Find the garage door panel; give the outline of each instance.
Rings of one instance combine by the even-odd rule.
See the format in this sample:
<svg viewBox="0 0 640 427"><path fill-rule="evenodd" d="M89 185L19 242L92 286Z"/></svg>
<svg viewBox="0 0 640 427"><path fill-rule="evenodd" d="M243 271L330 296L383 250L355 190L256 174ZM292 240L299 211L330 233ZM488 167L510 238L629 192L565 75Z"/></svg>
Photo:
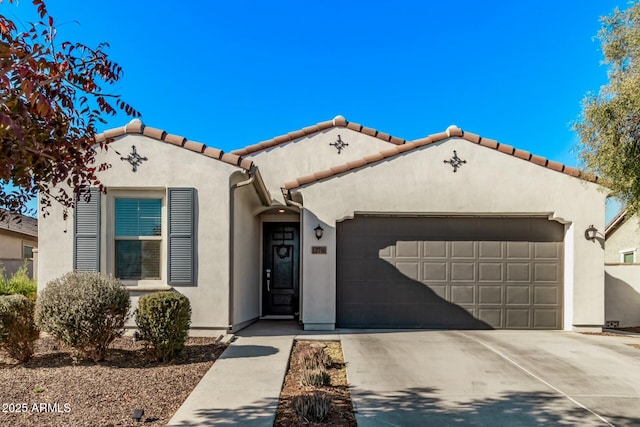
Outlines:
<svg viewBox="0 0 640 427"><path fill-rule="evenodd" d="M447 269L448 263L445 261L436 261L432 262L423 262L423 273L422 280L426 282L432 282L436 281L439 282L447 280Z"/></svg>
<svg viewBox="0 0 640 427"><path fill-rule="evenodd" d="M563 246L564 226L541 218L428 218L373 217L356 215L354 219L337 225L337 326L342 327L483 329L490 328L529 329L560 329L562 324ZM358 223L357 227L343 227L348 223Z"/></svg>
<svg viewBox="0 0 640 427"><path fill-rule="evenodd" d="M534 282L543 282L558 283L561 279L559 275L559 267L557 263L535 263L534 268Z"/></svg>
<svg viewBox="0 0 640 427"><path fill-rule="evenodd" d="M364 286L359 286L359 282L354 283L344 282L344 286L341 286L337 291L337 298L341 300L341 304L351 304L355 303L362 302L362 293L364 289Z"/></svg>
<svg viewBox="0 0 640 427"><path fill-rule="evenodd" d="M534 309L534 327L540 329L555 329L556 325L559 321L558 311L554 309Z"/></svg>
<svg viewBox="0 0 640 427"><path fill-rule="evenodd" d="M447 242L443 241L426 241L422 243L424 252L423 257L426 258L447 258Z"/></svg>
<svg viewBox="0 0 640 427"><path fill-rule="evenodd" d="M350 254L349 259L365 259L365 248L367 247L366 242L367 238L355 236L342 244L344 244L343 251Z"/></svg>
<svg viewBox="0 0 640 427"><path fill-rule="evenodd" d="M513 308L509 309L509 308L505 310L506 317L506 321L505 328L524 329L528 329L531 327L530 316L530 309L528 308L517 309Z"/></svg>
<svg viewBox="0 0 640 427"><path fill-rule="evenodd" d="M560 246L555 242L535 242L534 247L535 259L541 259L558 260L560 256Z"/></svg>
<svg viewBox="0 0 640 427"><path fill-rule="evenodd" d="M359 231L364 235L369 236L380 236L389 235L390 230L395 233L396 229L395 224L388 221L388 218L371 216L372 217L367 217L366 221L362 221L362 227ZM388 227L393 227L393 230L390 228ZM355 222L359 222L361 221L352 221Z"/></svg>
<svg viewBox="0 0 640 427"><path fill-rule="evenodd" d="M507 275L506 280L510 282L531 282L530 269L530 264L526 263L507 263L507 269L506 267Z"/></svg>
<svg viewBox="0 0 640 427"><path fill-rule="evenodd" d="M448 294L449 287L445 284L429 284L428 287L436 296L444 300L448 300L450 299L449 292Z"/></svg>
<svg viewBox="0 0 640 427"><path fill-rule="evenodd" d="M503 305L503 298L504 288L500 283L495 285L478 285L478 305Z"/></svg>
<svg viewBox="0 0 640 427"><path fill-rule="evenodd" d="M363 260L343 259L339 259L337 267L340 276L344 281L348 281L352 282L357 281L365 281L366 279L364 275L365 270L362 268L363 264Z"/></svg>
<svg viewBox="0 0 640 427"><path fill-rule="evenodd" d="M519 285L508 285L506 288L506 303L509 305L530 305L531 301L530 294L531 294L531 290L529 286Z"/></svg>
<svg viewBox="0 0 640 427"><path fill-rule="evenodd" d="M530 259L530 246L529 242L511 241L506 242L507 250L507 259Z"/></svg>
<svg viewBox="0 0 640 427"><path fill-rule="evenodd" d="M387 281L397 275L397 270L394 264L388 262L379 260L375 261L367 260L364 264L364 273L363 275L365 280L373 282L382 280ZM360 269L363 265L361 263Z"/></svg>
<svg viewBox="0 0 640 427"><path fill-rule="evenodd" d="M419 281L421 277L420 267L420 263L417 261L397 261L395 264L398 271L409 278Z"/></svg>
<svg viewBox="0 0 640 427"><path fill-rule="evenodd" d="M451 282L471 281L475 281L475 263L469 262L450 262L451 274L450 278Z"/></svg>
<svg viewBox="0 0 640 427"><path fill-rule="evenodd" d="M503 242L483 241L479 242L479 250L478 257L482 259L483 258L495 258L499 259L503 258Z"/></svg>
<svg viewBox="0 0 640 427"><path fill-rule="evenodd" d="M463 241L454 241L450 242L451 248L451 259L468 258L475 258L475 242Z"/></svg>
<svg viewBox="0 0 640 427"><path fill-rule="evenodd" d="M365 322L368 311L367 310L368 305L362 304L347 303L345 302L342 306L343 310L341 310L341 313L347 313L347 315L343 315L341 322L346 325L349 325L349 327L364 327L369 324L369 323ZM375 319L369 319L370 322Z"/></svg>
<svg viewBox="0 0 640 427"><path fill-rule="evenodd" d="M559 291L557 286L534 286L534 293L533 291L534 299L534 305L558 305L559 301Z"/></svg>
<svg viewBox="0 0 640 427"><path fill-rule="evenodd" d="M474 285L451 285L451 292L450 301L456 304L460 305L475 304L475 289L476 289Z"/></svg>
<svg viewBox="0 0 640 427"><path fill-rule="evenodd" d="M369 245L367 241L365 244L368 248L367 250L363 251L367 256L367 258L372 258L372 256L375 256L377 250L377 256L382 259L393 259L395 256L395 246L389 246L379 249L374 248L376 247Z"/></svg>
<svg viewBox="0 0 640 427"><path fill-rule="evenodd" d="M478 282L503 282L503 264L498 262L478 262Z"/></svg>
<svg viewBox="0 0 640 427"><path fill-rule="evenodd" d="M496 308L478 308L478 318L489 325L493 328L503 328L503 311L501 307Z"/></svg>
<svg viewBox="0 0 640 427"><path fill-rule="evenodd" d="M420 251L419 247L421 242L415 241L398 241L396 244L396 258L414 258L416 259L420 257Z"/></svg>

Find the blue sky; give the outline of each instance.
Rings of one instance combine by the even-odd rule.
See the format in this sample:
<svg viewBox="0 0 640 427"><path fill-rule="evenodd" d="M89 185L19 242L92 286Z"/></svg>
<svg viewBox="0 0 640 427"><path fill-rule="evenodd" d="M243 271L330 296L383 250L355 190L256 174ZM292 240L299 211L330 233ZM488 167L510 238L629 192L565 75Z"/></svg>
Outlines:
<svg viewBox="0 0 640 427"><path fill-rule="evenodd" d="M94 45L102 41L110 42L109 55L124 68L124 77L114 90L140 111L144 123L227 151L249 145L341 115L349 120L410 140L443 130L452 124L481 135L574 166L579 164L572 149L578 143L570 123L578 118L585 93L598 90L607 80L599 42L595 37L600 27L599 18L627 5L626 1L600 0L480 1L245 1L195 1L185 2L48 0L48 7L59 27L60 40L68 39ZM20 0L18 5L0 4L1 13L26 23L35 19L30 1ZM121 126L130 119L122 116L110 118L106 128Z"/></svg>

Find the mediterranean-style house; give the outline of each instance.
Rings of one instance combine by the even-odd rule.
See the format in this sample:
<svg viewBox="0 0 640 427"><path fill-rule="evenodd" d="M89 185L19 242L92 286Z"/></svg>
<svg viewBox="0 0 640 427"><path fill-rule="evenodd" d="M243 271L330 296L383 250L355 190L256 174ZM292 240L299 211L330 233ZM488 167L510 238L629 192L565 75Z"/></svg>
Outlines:
<svg viewBox="0 0 640 427"><path fill-rule="evenodd" d="M229 153L145 125L138 120L96 136L98 141L113 140L96 160L112 166L98 175L107 193L91 189L91 197L82 196L66 223L59 211L40 219L39 287L70 270L93 270L115 275L128 286L134 303L140 295L157 290L173 290L189 297L192 305L192 334L212 334L218 331L236 331L260 318L297 318L308 331L341 328L555 329L574 330L600 329L604 322L604 249L586 230L604 230L606 196L595 178L578 170L454 127L411 142L338 117Z"/></svg>

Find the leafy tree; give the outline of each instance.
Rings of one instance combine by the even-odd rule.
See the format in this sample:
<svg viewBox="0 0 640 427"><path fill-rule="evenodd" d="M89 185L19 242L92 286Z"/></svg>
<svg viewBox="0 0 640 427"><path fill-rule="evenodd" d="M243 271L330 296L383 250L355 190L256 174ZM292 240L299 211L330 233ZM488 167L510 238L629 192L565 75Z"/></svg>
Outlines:
<svg viewBox="0 0 640 427"><path fill-rule="evenodd" d="M19 31L15 23L4 15L0 15L0 156L0 214L26 212L26 203L40 193L42 211L46 214L54 200L66 207L73 206L74 194L87 186L101 186L95 172L109 168L107 164L94 165L96 150L106 148L106 144L95 145L96 124L105 122L104 117L122 110L128 115L138 117L139 113L117 95L111 94L105 89L122 78L122 68L109 59L104 50L108 46L105 42L93 49L81 43L57 40L55 21L49 14L44 0L31 0L41 20L32 24L26 31ZM7 190L7 183L18 188L13 191Z"/></svg>
<svg viewBox="0 0 640 427"><path fill-rule="evenodd" d="M590 94L585 97L581 116L574 126L580 136L579 153L586 167L600 176L602 183L611 189L611 194L627 205L627 209L632 212L640 212L640 4L634 3L625 10L615 9L611 15L602 18L602 27L598 35L601 42L604 55L604 63L608 65L608 84L602 87L599 94Z"/></svg>

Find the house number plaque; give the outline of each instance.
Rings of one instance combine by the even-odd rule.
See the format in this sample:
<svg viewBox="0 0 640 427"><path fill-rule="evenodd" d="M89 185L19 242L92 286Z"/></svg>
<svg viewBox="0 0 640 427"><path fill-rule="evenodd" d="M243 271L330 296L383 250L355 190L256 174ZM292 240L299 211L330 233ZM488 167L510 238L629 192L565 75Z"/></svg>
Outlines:
<svg viewBox="0 0 640 427"><path fill-rule="evenodd" d="M327 247L325 246L312 246L312 254L327 254Z"/></svg>

